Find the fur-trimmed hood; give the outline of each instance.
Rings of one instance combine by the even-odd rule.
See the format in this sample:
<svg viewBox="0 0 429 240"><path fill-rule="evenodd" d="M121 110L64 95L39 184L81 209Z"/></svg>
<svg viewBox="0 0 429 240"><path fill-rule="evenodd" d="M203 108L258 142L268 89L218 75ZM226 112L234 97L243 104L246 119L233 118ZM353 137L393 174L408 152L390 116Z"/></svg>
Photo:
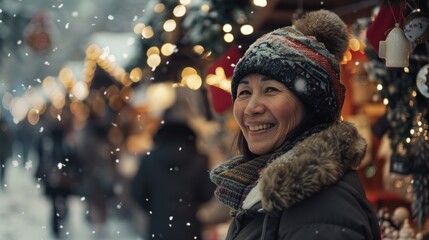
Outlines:
<svg viewBox="0 0 429 240"><path fill-rule="evenodd" d="M364 156L366 149L366 142L358 133L356 128L350 123L346 122L341 122L311 136L295 146L291 150L274 160L261 174L257 184L248 195L243 204L243 209L249 209L257 203L262 201L262 206L264 210L269 211L286 208L286 209L328 186L339 181L343 176L346 171L357 168Z"/></svg>

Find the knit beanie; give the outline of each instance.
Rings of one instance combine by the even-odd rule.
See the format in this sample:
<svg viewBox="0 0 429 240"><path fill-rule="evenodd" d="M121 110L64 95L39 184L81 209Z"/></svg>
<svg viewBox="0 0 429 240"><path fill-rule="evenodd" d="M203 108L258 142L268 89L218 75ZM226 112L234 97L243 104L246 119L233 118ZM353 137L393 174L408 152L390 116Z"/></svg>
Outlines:
<svg viewBox="0 0 429 240"><path fill-rule="evenodd" d="M231 85L231 93L234 102L236 98L238 84L242 78L249 74L258 73L281 82L301 100L306 108L306 112L311 114L320 123L332 123L339 119L344 100L345 88L340 81L340 70L339 63L342 59L348 45L348 37L347 26L336 14L327 10L319 10L308 13L294 22L292 26L280 28L264 35L255 41L246 51L235 67Z"/></svg>

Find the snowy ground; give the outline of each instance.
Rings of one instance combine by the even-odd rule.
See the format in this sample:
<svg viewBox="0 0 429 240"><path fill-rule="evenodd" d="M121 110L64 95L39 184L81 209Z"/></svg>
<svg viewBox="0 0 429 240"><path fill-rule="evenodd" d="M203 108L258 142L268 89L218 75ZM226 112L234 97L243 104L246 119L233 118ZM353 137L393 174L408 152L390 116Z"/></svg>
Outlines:
<svg viewBox="0 0 429 240"><path fill-rule="evenodd" d="M41 189L34 180L31 169L27 170L21 166L13 166L11 163L8 167L6 176L7 184L4 190L0 190L0 240L53 240L49 224L50 207L47 201L43 195ZM143 240L129 221L119 217L111 216L102 230L96 230L92 229L85 219L85 213L84 206L79 198L72 198L69 203L70 209L67 223L64 226L64 235L61 239L83 240L98 239L108 240L112 239L125 240Z"/></svg>

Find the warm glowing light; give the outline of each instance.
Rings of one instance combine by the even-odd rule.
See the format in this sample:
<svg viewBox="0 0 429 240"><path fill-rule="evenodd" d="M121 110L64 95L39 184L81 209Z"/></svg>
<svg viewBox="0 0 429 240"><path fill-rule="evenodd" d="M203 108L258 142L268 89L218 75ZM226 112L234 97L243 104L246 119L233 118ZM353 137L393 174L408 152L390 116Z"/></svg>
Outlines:
<svg viewBox="0 0 429 240"><path fill-rule="evenodd" d="M196 45L193 47L193 51L198 54L201 55L203 54L205 49L204 48L204 47L200 45Z"/></svg>
<svg viewBox="0 0 429 240"><path fill-rule="evenodd" d="M28 113L27 118L28 122L32 125L34 126L35 125L39 122L40 116L38 110L34 109L31 109Z"/></svg>
<svg viewBox="0 0 429 240"><path fill-rule="evenodd" d="M345 53L345 54L347 61L350 61L352 59L352 55L350 51L348 49Z"/></svg>
<svg viewBox="0 0 429 240"><path fill-rule="evenodd" d="M353 51L358 51L360 48L360 44L359 40L355 38L351 38L349 41L349 48Z"/></svg>
<svg viewBox="0 0 429 240"><path fill-rule="evenodd" d="M181 74L182 78L183 78L187 76L195 74L198 74L196 70L194 68L190 67L186 67L182 70Z"/></svg>
<svg viewBox="0 0 429 240"><path fill-rule="evenodd" d="M89 94L89 90L87 84L83 81L78 81L73 87L71 91L71 93L77 100L81 101L85 100L88 96Z"/></svg>
<svg viewBox="0 0 429 240"><path fill-rule="evenodd" d="M86 49L86 58L92 60L94 60L98 58L102 52L102 50L95 44L90 44Z"/></svg>
<svg viewBox="0 0 429 240"><path fill-rule="evenodd" d="M49 76L45 78L42 83L42 88L48 95L55 91L57 88L57 86L55 78Z"/></svg>
<svg viewBox="0 0 429 240"><path fill-rule="evenodd" d="M186 78L186 86L191 89L194 90L195 90L199 89L202 85L202 80L200 76L196 74L192 74Z"/></svg>
<svg viewBox="0 0 429 240"><path fill-rule="evenodd" d="M253 4L256 6L261 7L266 7L267 5L267 1L265 0L253 0Z"/></svg>
<svg viewBox="0 0 429 240"><path fill-rule="evenodd" d="M175 30L176 28L176 21L173 19L168 19L168 21L167 19L163 25L163 29L167 32L171 32Z"/></svg>
<svg viewBox="0 0 429 240"><path fill-rule="evenodd" d="M208 13L210 10L210 5L206 4L203 4L201 7L201 11L205 13Z"/></svg>
<svg viewBox="0 0 429 240"><path fill-rule="evenodd" d="M129 76L132 82L139 82L141 79L143 75L143 73L141 69L136 67L137 68L132 69Z"/></svg>
<svg viewBox="0 0 429 240"><path fill-rule="evenodd" d="M160 53L160 51L158 47L154 46L152 47L151 47L147 50L146 55L148 57L151 55L155 54L159 55Z"/></svg>
<svg viewBox="0 0 429 240"><path fill-rule="evenodd" d="M179 17L181 17L185 15L186 13L186 7L183 5L178 5L174 8L173 12L174 16Z"/></svg>
<svg viewBox="0 0 429 240"><path fill-rule="evenodd" d="M409 73L410 71L408 67L404 67L404 71L405 73Z"/></svg>
<svg viewBox="0 0 429 240"><path fill-rule="evenodd" d="M151 26L147 26L143 29L142 33L142 37L148 39L152 37L153 37L154 33L154 32Z"/></svg>
<svg viewBox="0 0 429 240"><path fill-rule="evenodd" d="M226 33L228 33L232 31L232 25L230 24L227 24L223 25L223 31Z"/></svg>
<svg viewBox="0 0 429 240"><path fill-rule="evenodd" d="M163 112L163 111L169 107L175 102L176 98L176 94L174 89L171 84L167 83L158 83L156 84L152 84L148 87L147 92L147 104L151 109L152 113L158 116L160 116Z"/></svg>
<svg viewBox="0 0 429 240"><path fill-rule="evenodd" d="M381 91L383 88L382 84L378 84L376 88L377 88L378 91Z"/></svg>
<svg viewBox="0 0 429 240"><path fill-rule="evenodd" d="M215 70L215 74L208 74L208 76L206 78L206 83L209 85L215 86L220 88L228 92L232 91L231 90L231 80L226 77L224 69L221 67L217 67Z"/></svg>
<svg viewBox="0 0 429 240"><path fill-rule="evenodd" d="M244 35L248 35L252 34L254 30L252 26L248 24L244 25L240 28L241 33Z"/></svg>
<svg viewBox="0 0 429 240"><path fill-rule="evenodd" d="M58 110L60 110L64 107L66 102L65 97L65 96L62 92L58 91L56 91L52 94L51 99L52 106Z"/></svg>
<svg viewBox="0 0 429 240"><path fill-rule="evenodd" d="M60 70L59 77L59 78L65 87L65 88L70 89L73 87L75 81L73 72L72 71L70 68L63 68Z"/></svg>
<svg viewBox="0 0 429 240"><path fill-rule="evenodd" d="M224 38L225 42L231 43L234 39L234 36L230 33L228 33L224 35Z"/></svg>
<svg viewBox="0 0 429 240"><path fill-rule="evenodd" d="M165 5L162 3L158 3L154 6L154 10L156 13L160 13L164 11L165 9Z"/></svg>
<svg viewBox="0 0 429 240"><path fill-rule="evenodd" d="M187 5L191 3L191 0L180 0L180 2L179 0L180 4L185 5Z"/></svg>
<svg viewBox="0 0 429 240"><path fill-rule="evenodd" d="M389 101L386 97L384 100L383 98L383 103L384 105L388 105Z"/></svg>
<svg viewBox="0 0 429 240"><path fill-rule="evenodd" d="M161 62L161 58L160 55L156 54L154 54L150 55L147 59L147 65L153 68L159 66Z"/></svg>
<svg viewBox="0 0 429 240"><path fill-rule="evenodd" d="M166 43L162 45L161 49L161 53L165 56L169 56L173 54L175 50L175 45L174 45L170 43Z"/></svg>
<svg viewBox="0 0 429 240"><path fill-rule="evenodd" d="M23 98L14 98L11 103L10 109L13 117L14 122L17 122L15 123L22 121L27 115L29 108L27 101Z"/></svg>
<svg viewBox="0 0 429 240"><path fill-rule="evenodd" d="M133 29L133 30L135 34L139 34L140 35L145 27L145 24L141 23L139 23L135 25Z"/></svg>

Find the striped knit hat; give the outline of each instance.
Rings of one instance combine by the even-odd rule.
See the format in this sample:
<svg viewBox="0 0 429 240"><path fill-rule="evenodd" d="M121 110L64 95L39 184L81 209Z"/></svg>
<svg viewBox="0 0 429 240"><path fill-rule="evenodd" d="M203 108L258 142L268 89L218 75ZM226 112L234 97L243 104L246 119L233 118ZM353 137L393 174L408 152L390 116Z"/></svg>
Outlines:
<svg viewBox="0 0 429 240"><path fill-rule="evenodd" d="M279 81L288 87L303 103L308 113L312 113L319 123L332 123L339 119L344 100L345 88L339 78L339 64L348 45L348 36L346 24L334 13L326 10L320 10L307 13L304 17L296 21L292 27L280 28L261 37L250 46L235 67L231 88L233 101L236 99L238 83L245 76L252 73L258 73Z"/></svg>

